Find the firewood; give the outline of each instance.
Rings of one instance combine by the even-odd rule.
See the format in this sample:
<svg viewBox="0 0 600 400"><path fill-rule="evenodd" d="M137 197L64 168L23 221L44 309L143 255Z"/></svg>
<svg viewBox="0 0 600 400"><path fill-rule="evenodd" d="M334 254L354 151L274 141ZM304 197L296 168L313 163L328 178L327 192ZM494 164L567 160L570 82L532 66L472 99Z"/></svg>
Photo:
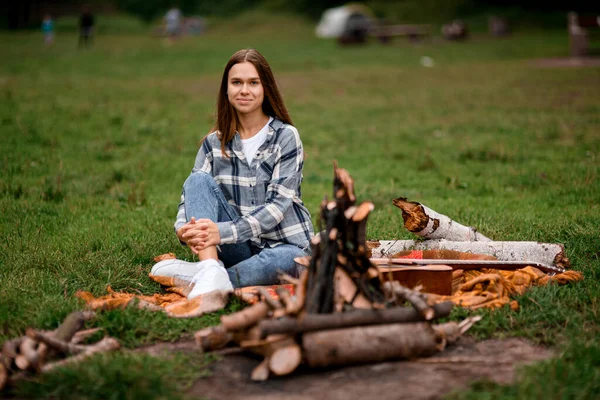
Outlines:
<svg viewBox="0 0 600 400"><path fill-rule="evenodd" d="M263 356L268 369L276 375L281 376L286 375L294 371L302 363L302 352L300 347L296 341L290 335L269 335L266 339L240 342L240 347L244 349ZM264 371L264 366L257 366L251 375L261 378L267 379L269 374Z"/></svg>
<svg viewBox="0 0 600 400"><path fill-rule="evenodd" d="M384 290L393 296L397 296L402 301L407 301L423 316L425 320L431 320L435 316L435 312L431 306L427 302L427 298L425 294L409 289L403 286L397 281L388 281L383 284Z"/></svg>
<svg viewBox="0 0 600 400"><path fill-rule="evenodd" d="M233 338L233 335L225 329L223 325L216 325L218 326L208 327L196 332L194 335L196 343L201 347L203 351L211 351L225 347Z"/></svg>
<svg viewBox="0 0 600 400"><path fill-rule="evenodd" d="M492 256L502 261L527 261L559 267L566 268L570 268L570 263L564 252L564 246L561 244L554 244L534 242L514 241L496 241L490 242L476 241L472 242L458 241L451 241L441 239L437 240L414 241L412 240L385 240L379 241L379 246L372 249L372 258L379 258L389 257L398 252L408 250L453 250L461 252L467 252Z"/></svg>
<svg viewBox="0 0 600 400"><path fill-rule="evenodd" d="M260 363L252 370L251 375L251 379L254 381L266 381L269 377L270 372L269 363L269 358L265 357L261 363Z"/></svg>
<svg viewBox="0 0 600 400"><path fill-rule="evenodd" d="M77 311L69 313L57 329L47 335L59 341L70 342L74 336L84 325L86 321L93 319L97 315L92 311ZM47 357L52 357L55 353L55 351L49 347L48 343L44 342L37 347L37 359L33 366L39 370ZM57 349L55 350L62 351Z"/></svg>
<svg viewBox="0 0 600 400"><path fill-rule="evenodd" d="M448 217L433 210L419 203L407 201L403 196L392 200L395 206L401 209L405 228L414 233L427 239L443 239L457 241L490 241L492 240L477 232L476 228L468 227L454 221Z"/></svg>
<svg viewBox="0 0 600 400"><path fill-rule="evenodd" d="M366 219L370 212L374 210L374 204L370 202L367 201L360 204L356 210L356 212L351 216L352 221L357 222L362 221Z"/></svg>
<svg viewBox="0 0 600 400"><path fill-rule="evenodd" d="M294 342L275 348L269 357L269 369L276 375L281 376L290 374L302 363L302 352L300 346Z"/></svg>
<svg viewBox="0 0 600 400"><path fill-rule="evenodd" d="M38 343L34 340L30 338L25 337L22 341L19 347L19 353L15 358L15 363L19 369L23 370L27 370L31 368L35 368L38 364L39 356L36 350Z"/></svg>
<svg viewBox="0 0 600 400"><path fill-rule="evenodd" d="M2 354L6 357L12 359L14 359L18 354L18 348L20 347L22 340L23 342L24 337L18 337L4 342L2 349Z"/></svg>
<svg viewBox="0 0 600 400"><path fill-rule="evenodd" d="M373 307L371 303L359 290L354 282L343 269L337 268L334 275L335 283L334 287L336 292L342 300L356 308L368 309Z"/></svg>
<svg viewBox="0 0 600 400"><path fill-rule="evenodd" d="M263 339L250 339L241 341L239 344L241 348L257 354L265 356L271 353L274 349L278 347L282 344L288 343L291 338L289 335L281 334L274 334L270 335Z"/></svg>
<svg viewBox="0 0 600 400"><path fill-rule="evenodd" d="M275 310L283 308L283 307L282 303L278 300L273 298L267 290L263 287L258 287L257 289L258 293L262 296L263 301L267 303L267 304L271 310Z"/></svg>
<svg viewBox="0 0 600 400"><path fill-rule="evenodd" d="M233 314L221 316L221 323L227 331L234 331L248 328L267 316L270 308L266 302L259 302Z"/></svg>
<svg viewBox="0 0 600 400"><path fill-rule="evenodd" d="M27 336L35 341L46 345L50 348L56 351L71 355L78 354L86 350L86 346L75 344L70 343L66 341L58 339L56 336L52 336L35 330L29 327L26 331Z"/></svg>
<svg viewBox="0 0 600 400"><path fill-rule="evenodd" d="M8 382L9 378L8 370L5 367L3 363L0 363L0 392L5 388Z"/></svg>
<svg viewBox="0 0 600 400"><path fill-rule="evenodd" d="M469 329L473 326L475 322L481 320L481 316L472 316L465 319L459 323L452 321L442 324L434 325L433 327L438 333L442 334L448 343L453 343Z"/></svg>
<svg viewBox="0 0 600 400"><path fill-rule="evenodd" d="M295 285L295 294L290 299L285 308L288 315L295 315L299 314L302 310L304 306L306 288L308 277L308 270L303 270L300 274L300 276L298 280L298 284ZM310 259L307 257L302 257L309 259L306 261L310 262Z"/></svg>
<svg viewBox="0 0 600 400"><path fill-rule="evenodd" d="M85 350L79 354L65 359L44 365L41 369L41 372L48 372L60 367L66 366L80 362L99 352L105 352L117 350L120 348L120 343L115 339L110 337L106 337L92 345L85 346Z"/></svg>
<svg viewBox="0 0 600 400"><path fill-rule="evenodd" d="M304 351L304 356L309 366L314 367L320 367L372 362L379 362L394 359L407 359L430 355L443 350L445 343L444 338L427 323L413 323L391 324L330 330L306 333L302 336L302 347Z"/></svg>
<svg viewBox="0 0 600 400"><path fill-rule="evenodd" d="M82 330L75 333L72 338L71 343L75 344L79 344L82 343L90 337L97 333L98 332L103 330L103 328L89 328L91 329Z"/></svg>
<svg viewBox="0 0 600 400"><path fill-rule="evenodd" d="M292 302L292 298L290 293L286 288L282 287L277 287L275 290L283 307L286 308L289 303Z"/></svg>
<svg viewBox="0 0 600 400"><path fill-rule="evenodd" d="M379 310L375 309L357 309L345 312L330 314L306 314L301 317L297 318L284 317L276 320L268 319L263 320L258 323L258 329L260 333L260 338L264 338L270 335L277 334L285 334L294 335L300 333L345 328L358 326L362 326L423 321L423 316L413 308L409 307L395 307L391 308ZM436 319L445 317L449 315L453 307L453 302L443 302L433 306Z"/></svg>
<svg viewBox="0 0 600 400"><path fill-rule="evenodd" d="M354 204L355 200L356 200L354 192L354 181L351 177L347 170L338 167L336 160L333 164L334 168L334 196L342 206L343 210L347 209Z"/></svg>
<svg viewBox="0 0 600 400"><path fill-rule="evenodd" d="M297 314L297 310L302 306L297 303L297 299L291 296L290 292L284 287L279 287L275 289L278 296L284 308L274 313L274 318L278 318L285 315L292 314ZM299 281L296 286L300 285Z"/></svg>

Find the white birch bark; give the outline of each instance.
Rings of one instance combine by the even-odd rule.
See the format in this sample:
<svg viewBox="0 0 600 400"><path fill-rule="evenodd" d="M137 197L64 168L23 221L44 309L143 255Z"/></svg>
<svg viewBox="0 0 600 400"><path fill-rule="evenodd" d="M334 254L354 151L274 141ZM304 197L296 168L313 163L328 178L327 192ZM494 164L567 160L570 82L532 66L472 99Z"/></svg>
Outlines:
<svg viewBox="0 0 600 400"><path fill-rule="evenodd" d="M374 242L370 242L370 246L373 258L382 258L389 257L397 252L409 250L452 250L477 254L483 254L492 256L502 261L527 261L566 268L570 268L570 263L564 252L564 246L560 244L542 243L530 241L475 241L471 242L461 241L451 241L440 239L438 240L427 240L423 241L407 240L379 240L379 246L374 247Z"/></svg>
<svg viewBox="0 0 600 400"><path fill-rule="evenodd" d="M429 239L444 239L454 241L492 241L480 233L473 227L468 227L457 222L448 217L433 210L417 202L410 202L405 198L401 197L393 200L393 204L402 210L402 214L405 228L419 236Z"/></svg>

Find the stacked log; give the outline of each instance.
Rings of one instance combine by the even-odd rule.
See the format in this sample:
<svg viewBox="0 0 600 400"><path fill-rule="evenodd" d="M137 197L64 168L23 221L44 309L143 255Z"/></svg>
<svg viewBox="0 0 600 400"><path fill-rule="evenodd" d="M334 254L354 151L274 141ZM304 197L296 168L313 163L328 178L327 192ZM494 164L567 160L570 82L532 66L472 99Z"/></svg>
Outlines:
<svg viewBox="0 0 600 400"><path fill-rule="evenodd" d="M278 288L276 299L265 290L260 291L260 301L234 314L221 316L221 324L195 332L196 343L205 351L213 351L234 344L240 349L261 355L264 359L251 373L252 380L267 380L271 375L280 376L290 374L302 363L312 367L373 362L391 359L423 357L439 351L465 331L455 322L435 326L432 321L449 315L453 305L449 302L434 305L423 292L404 287L396 281L386 281L376 265L369 258L370 251L366 243L366 225L368 216L375 206L369 201L356 205L353 180L346 170L339 168L334 162L333 199L323 199L320 212L321 232L311 240L312 257L297 259L298 264L306 266L295 284L294 296L284 288Z"/></svg>
<svg viewBox="0 0 600 400"><path fill-rule="evenodd" d="M84 322L95 317L95 312L86 311L70 313L57 329L48 332L27 328L25 336L6 341L3 345L0 357L0 391L12 382L22 379L34 373L44 373L63 366L79 362L96 353L117 350L121 346L114 338L106 337L94 344L86 345L80 344L98 332L98 328L82 330Z"/></svg>

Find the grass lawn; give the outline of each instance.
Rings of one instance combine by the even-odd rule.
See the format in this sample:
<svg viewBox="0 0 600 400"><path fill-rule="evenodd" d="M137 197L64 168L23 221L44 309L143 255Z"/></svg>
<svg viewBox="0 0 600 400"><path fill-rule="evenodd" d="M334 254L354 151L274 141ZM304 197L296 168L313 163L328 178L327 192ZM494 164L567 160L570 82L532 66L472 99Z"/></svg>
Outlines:
<svg viewBox="0 0 600 400"><path fill-rule="evenodd" d="M212 27L208 34L171 43L143 34L99 35L91 48L77 51L75 32L58 33L53 47L44 49L41 33L0 34L0 284L0 342L24 334L26 327L53 329L70 312L83 306L73 295L80 289L103 295L107 288L151 294L161 289L147 278L154 256L171 251L191 261L191 253L180 246L172 230L182 185L192 167L200 138L211 128L220 73L230 54L243 47L256 47L270 62L307 151L302 195L315 221L323 195L331 195L333 159L354 176L358 201L370 200L377 206L368 223L368 239L413 238L402 226L401 212L390 201L400 195L424 204L497 240L520 240L564 243L574 269L584 272L585 281L570 286L535 288L519 298L520 310L476 311L484 317L470 332L480 338L519 336L556 348L559 357L524 369L516 385L504 386L480 382L456 398L539 398L588 399L600 397L600 146L600 68L549 69L533 66L530 59L567 56L568 44L565 30L517 32L507 39L494 39L479 33L463 44L434 39L417 45L399 39L386 46L373 42L366 46L341 48L332 41L315 39L312 24L289 17L267 19L251 14ZM20 398L179 398L193 379L206 372L207 359L196 354L179 354L166 361L126 351L93 360L17 386L11 394ZM219 320L217 314L191 320L174 320L150 311L126 310L102 313L90 326L101 326L129 349L158 341L175 341ZM420 62L422 56L432 57L435 66L426 69ZM454 319L474 313L454 310Z"/></svg>

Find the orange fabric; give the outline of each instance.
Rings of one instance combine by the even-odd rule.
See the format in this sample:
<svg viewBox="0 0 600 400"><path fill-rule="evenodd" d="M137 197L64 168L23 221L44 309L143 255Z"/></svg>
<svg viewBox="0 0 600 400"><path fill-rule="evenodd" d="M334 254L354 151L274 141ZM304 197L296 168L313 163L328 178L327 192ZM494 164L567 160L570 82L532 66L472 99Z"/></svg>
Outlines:
<svg viewBox="0 0 600 400"><path fill-rule="evenodd" d="M510 297L514 295L522 294L533 285L542 286L553 283L562 284L583 280L583 273L570 270L563 273L551 276L536 268L529 266L522 269L511 271L484 269L478 270L453 270L452 295L448 296L428 294L434 302L451 301L459 306L473 309L484 308L498 308L508 304L512 310L518 309L518 302ZM227 299L222 293L211 292L188 301L187 295L191 289L190 282L175 278L149 275L150 278L162 285L167 293L148 296L131 293L114 292L109 286L105 296L95 297L89 292L79 291L75 295L86 302L87 306L95 310L108 310L126 307L134 298L139 300L139 306L153 310L165 310L169 316L184 317L196 316L222 308L226 305ZM485 255L443 250L414 250L397 253L393 258L435 259L495 259ZM236 289L233 294L244 301L251 303L259 301L258 286ZM276 292L277 287L284 287L294 296L296 286L292 284L265 286L268 293L275 299L279 298ZM171 252L154 258L155 262L176 257Z"/></svg>
<svg viewBox="0 0 600 400"><path fill-rule="evenodd" d="M510 299L512 295L522 294L532 285L543 286L554 282L561 285L571 282L583 280L583 274L577 271L567 271L563 273L551 276L534 267L529 266L522 269L511 271L484 269L480 271L476 270L465 271L457 270L453 272L453 288L452 295L448 296L429 295L436 302L447 301L449 300L459 306L472 309L483 308L498 308L508 304L512 310L518 309L518 301Z"/></svg>
<svg viewBox="0 0 600 400"><path fill-rule="evenodd" d="M109 310L126 307L132 300L137 299L141 307L153 310L163 310L169 315L176 317L183 317L198 316L224 307L226 303L223 296L213 292L202 295L190 300L186 297L190 290L190 283L176 278L148 275L151 279L162 285L168 293L162 294L157 293L150 296L146 296L133 293L114 292L110 286L107 289L108 294L96 298L91 292L78 291L75 296L84 300L87 306L94 310ZM258 287L254 286L234 290L234 295L249 303L254 303L259 300ZM279 298L276 292L277 287L284 287L294 296L296 288L291 284L265 286L268 293L275 299Z"/></svg>

